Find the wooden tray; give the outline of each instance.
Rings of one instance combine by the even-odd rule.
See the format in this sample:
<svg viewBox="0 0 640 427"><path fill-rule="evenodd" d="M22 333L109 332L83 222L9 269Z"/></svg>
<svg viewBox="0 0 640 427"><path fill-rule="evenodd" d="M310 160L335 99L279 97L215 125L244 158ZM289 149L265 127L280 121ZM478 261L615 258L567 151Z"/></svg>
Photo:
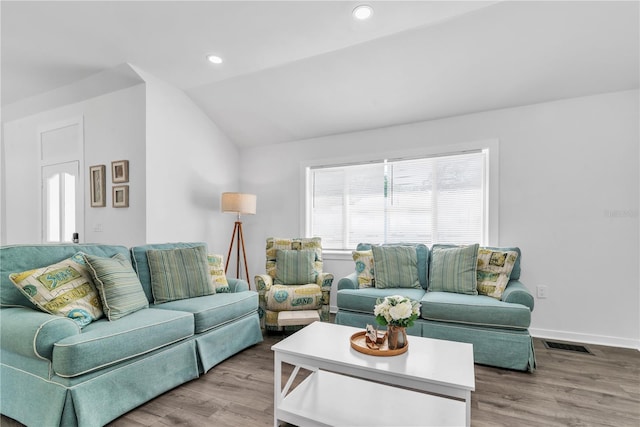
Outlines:
<svg viewBox="0 0 640 427"><path fill-rule="evenodd" d="M366 345L366 341L365 337L366 331L362 331L356 333L352 335L350 339L351 347L357 351L365 354L377 356L393 356L405 353L408 349L409 345L408 344L404 347L400 349L393 350L389 350L388 347L387 340L381 345L379 350L371 349Z"/></svg>

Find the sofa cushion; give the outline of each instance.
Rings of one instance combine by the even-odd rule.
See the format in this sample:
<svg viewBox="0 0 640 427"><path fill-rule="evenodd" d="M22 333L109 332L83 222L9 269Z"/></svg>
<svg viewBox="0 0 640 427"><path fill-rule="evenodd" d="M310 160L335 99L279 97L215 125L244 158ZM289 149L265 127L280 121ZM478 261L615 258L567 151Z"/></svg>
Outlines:
<svg viewBox="0 0 640 427"><path fill-rule="evenodd" d="M15 285L32 303L45 312L73 319L82 328L98 318L102 317L103 313L97 290L93 282L82 253L78 252L70 258L48 266L9 275L10 279Z"/></svg>
<svg viewBox="0 0 640 427"><path fill-rule="evenodd" d="M206 243L202 242L180 242L176 243L170 243L154 244L132 247L130 250L134 268L139 278L146 296L149 302L153 302L153 296L151 286L151 280L148 260L147 255L147 251L157 249L157 250L181 248L191 248L199 246L206 246Z"/></svg>
<svg viewBox="0 0 640 427"><path fill-rule="evenodd" d="M380 289L385 288L420 288L417 265L417 255L415 247L394 245L395 246L373 246L372 249L374 259L375 279L375 287Z"/></svg>
<svg viewBox="0 0 640 427"><path fill-rule="evenodd" d="M415 301L420 301L426 292L421 288L385 288L381 289L375 288L364 288L362 289L342 289L337 292L337 305L339 310L346 310L369 314L373 315L374 307L377 303L377 300L388 296L399 295L409 298Z"/></svg>
<svg viewBox="0 0 640 427"><path fill-rule="evenodd" d="M320 286L316 284L294 285L277 285L273 284L265 294L266 306L267 309L275 312L279 311L317 309L321 308L322 302L322 291Z"/></svg>
<svg viewBox="0 0 640 427"><path fill-rule="evenodd" d="M384 247L389 246L409 246L414 247L416 251L417 261L418 277L420 284L423 289L427 289L429 282L428 270L430 254L429 248L425 244L402 243L391 243L380 245ZM359 251L371 250L374 245L369 243L358 243L356 250Z"/></svg>
<svg viewBox="0 0 640 427"><path fill-rule="evenodd" d="M485 247L481 247L484 249L507 252L510 251L516 252L518 255L515 262L510 274L509 277L510 280L519 280L521 272L521 260L522 256L520 248L516 247L492 247L489 246Z"/></svg>
<svg viewBox="0 0 640 427"><path fill-rule="evenodd" d="M229 293L231 290L228 281L226 277L225 270L223 266L223 255L215 254L208 254L207 257L212 282L216 293Z"/></svg>
<svg viewBox="0 0 640 427"><path fill-rule="evenodd" d="M503 293L509 281L510 274L517 259L518 253L514 251L501 251L484 248L479 248L478 252L477 269L477 288L479 294L486 295L494 298L501 299Z"/></svg>
<svg viewBox="0 0 640 427"><path fill-rule="evenodd" d="M428 320L439 321L467 325L501 328L526 329L530 326L531 314L529 308L520 304L506 303L487 296L479 295L469 295L446 292L427 292L421 300L421 318Z"/></svg>
<svg viewBox="0 0 640 427"><path fill-rule="evenodd" d="M119 319L143 308L148 307L148 303L140 282L128 258L121 254L117 254L110 258L99 257L93 255L85 254L84 256L97 286L105 313L109 320L114 320Z"/></svg>
<svg viewBox="0 0 640 427"><path fill-rule="evenodd" d="M367 250L363 251L352 251L352 257L355 263L358 285L359 288L368 288L375 287L375 275L373 254L372 250Z"/></svg>
<svg viewBox="0 0 640 427"><path fill-rule="evenodd" d="M276 259L276 275L274 281L275 284L290 285L295 285L315 283L317 278L317 272L314 270L315 252L310 250L277 250Z"/></svg>
<svg viewBox="0 0 640 427"><path fill-rule="evenodd" d="M321 274L323 270L322 251L321 238L317 237L307 238L280 238L270 237L266 239L266 271L274 280L276 277L276 259L278 250L310 250L315 253L315 257L313 265L316 275Z"/></svg>
<svg viewBox="0 0 640 427"><path fill-rule="evenodd" d="M62 377L74 377L118 363L152 351L192 336L194 332L194 316L189 313L148 308L131 314L124 319L113 322L104 319L94 322L86 327L80 335L68 337L54 344L53 357L53 368L55 373Z"/></svg>
<svg viewBox="0 0 640 427"><path fill-rule="evenodd" d="M218 293L214 295L178 300L151 307L154 308L172 310L193 313L195 320L195 333L198 334L225 324L238 319L255 312L258 308L258 294L255 292L240 292L238 293Z"/></svg>
<svg viewBox="0 0 640 427"><path fill-rule="evenodd" d="M210 274L207 256L207 250L205 246L198 246L193 248L157 249L148 250L147 255L151 279L152 291L155 304L187 298L196 297L213 294L215 291Z"/></svg>
<svg viewBox="0 0 640 427"><path fill-rule="evenodd" d="M440 291L473 295L477 295L477 279L476 274L477 266L478 244L474 244L469 246L457 247L443 247L436 244L432 249L430 269L430 291Z"/></svg>

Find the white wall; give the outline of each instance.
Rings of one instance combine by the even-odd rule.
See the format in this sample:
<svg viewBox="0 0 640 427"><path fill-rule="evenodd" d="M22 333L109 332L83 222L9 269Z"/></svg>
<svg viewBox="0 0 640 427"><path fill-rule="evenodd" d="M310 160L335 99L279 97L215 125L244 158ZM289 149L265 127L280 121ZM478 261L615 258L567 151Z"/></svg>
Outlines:
<svg viewBox="0 0 640 427"><path fill-rule="evenodd" d="M269 236L296 236L300 234L300 165L302 161L355 156L362 152L413 151L422 147L436 147L494 138L500 141L500 178L499 241L493 244L519 246L522 250L522 280L534 293L537 285L548 285L549 298L536 300L531 329L532 334L545 337L640 348L639 210L639 91L626 91L482 113L265 147L248 148L242 151L241 189L258 195L258 215L245 219L245 233L248 238L250 274L264 272L264 239ZM327 260L324 270L334 272L337 280L353 269L353 261Z"/></svg>
<svg viewBox="0 0 640 427"><path fill-rule="evenodd" d="M193 102L184 92L169 85L142 70L136 69L146 83L146 131L147 141L146 160L147 186L146 201L147 205L146 232L148 243L187 241L206 241L211 252L226 254L233 229L234 217L220 213L220 196L223 191L237 191L239 179L239 153L237 148Z"/></svg>
<svg viewBox="0 0 640 427"><path fill-rule="evenodd" d="M84 118L84 163L81 167L84 176L85 210L85 230L80 230L81 241L124 245L128 246L145 242L144 220L145 216L145 89L143 84L131 87L8 122L3 124L3 141L4 147L3 166L5 217L2 225L6 227L3 233L3 244L38 243L42 241L42 224L40 208L40 167L38 159L38 128L79 116ZM111 207L111 161L128 159L130 163L130 208L116 209ZM89 208L88 167L97 164L106 165L107 193L107 207ZM93 231L100 224L103 232ZM73 93L73 85L66 88Z"/></svg>

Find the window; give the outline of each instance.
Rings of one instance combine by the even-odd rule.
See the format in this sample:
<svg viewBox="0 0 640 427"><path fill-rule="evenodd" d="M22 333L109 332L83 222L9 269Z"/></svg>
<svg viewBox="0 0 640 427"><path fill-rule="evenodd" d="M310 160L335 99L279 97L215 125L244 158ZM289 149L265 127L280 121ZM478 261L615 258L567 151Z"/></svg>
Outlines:
<svg viewBox="0 0 640 427"><path fill-rule="evenodd" d="M478 242L486 245L488 238L488 148L450 154L406 159L388 159L358 164L319 166L311 166L306 169L307 183L307 234L322 237L324 250L351 250L360 242L382 243L419 242L429 245L436 243L468 244Z"/></svg>

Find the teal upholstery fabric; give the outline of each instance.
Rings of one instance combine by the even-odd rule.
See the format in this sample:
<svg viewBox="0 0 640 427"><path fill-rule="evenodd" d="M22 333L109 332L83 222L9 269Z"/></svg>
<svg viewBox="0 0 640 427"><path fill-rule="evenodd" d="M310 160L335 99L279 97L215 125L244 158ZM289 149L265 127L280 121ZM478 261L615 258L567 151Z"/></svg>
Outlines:
<svg viewBox="0 0 640 427"><path fill-rule="evenodd" d="M53 369L58 376L65 377L71 377L81 375L152 351L172 343L188 338L194 334L194 317L189 313L152 309L146 309L130 314L125 321L110 322L104 319L94 322L86 327L82 334L65 338L54 344L53 357Z"/></svg>
<svg viewBox="0 0 640 427"><path fill-rule="evenodd" d="M32 357L37 357L51 360L54 344L64 338L81 334L79 326L70 319L49 314L22 307L0 309L0 346L21 355Z"/></svg>
<svg viewBox="0 0 640 427"><path fill-rule="evenodd" d="M377 303L377 300L388 296L399 295L409 298L415 301L420 301L425 294L425 292L422 288L418 289L412 288L386 288L382 289L372 288L364 288L351 290L346 289L338 291L337 296L337 304L340 310L347 310L357 312L365 313L373 315L374 307Z"/></svg>
<svg viewBox="0 0 640 427"><path fill-rule="evenodd" d="M525 305L502 302L491 297L482 295L469 295L445 292L427 292L421 300L421 318L429 320L480 326L492 328L501 328L526 330L530 326L531 318L531 311Z"/></svg>
<svg viewBox="0 0 640 427"><path fill-rule="evenodd" d="M191 248L199 246L206 246L206 243L202 242L180 242L178 243L171 243L153 244L131 247L130 252L133 266L138 276L148 300L150 302L154 301L152 292L150 270L147 255L147 250L161 250L181 248Z"/></svg>
<svg viewBox="0 0 640 427"><path fill-rule="evenodd" d="M528 290L520 281L514 280L510 280L510 281L502 296L502 301L510 303L521 304L527 307L532 311L534 308L534 297Z"/></svg>
<svg viewBox="0 0 640 427"><path fill-rule="evenodd" d="M373 246L372 249L374 261L375 277L375 287L380 289L385 288L421 288L418 276L416 248L408 246Z"/></svg>
<svg viewBox="0 0 640 427"><path fill-rule="evenodd" d="M358 281L357 272L354 272L344 277L339 280L337 286L337 290L348 289L359 289L359 285Z"/></svg>
<svg viewBox="0 0 640 427"><path fill-rule="evenodd" d="M210 274L206 246L198 246L193 248L182 248L158 250L148 250L147 255L151 279L152 291L155 304L181 299L214 294L215 290Z"/></svg>
<svg viewBox="0 0 640 427"><path fill-rule="evenodd" d="M80 251L86 254L107 257L120 253L128 256L128 250L125 246L85 244L36 244L32 245L16 245L0 247L0 306L22 306L37 309L9 280L9 274L46 266L68 258Z"/></svg>
<svg viewBox="0 0 640 427"><path fill-rule="evenodd" d="M191 313L194 315L195 325L195 333L199 334L246 316L253 313L256 313L258 304L258 295L254 292L242 292L238 293L219 293L212 295L179 300L151 306L153 308L165 309Z"/></svg>
<svg viewBox="0 0 640 427"><path fill-rule="evenodd" d="M85 258L101 298L104 313L109 320L116 320L149 306L138 278L130 263L129 258L121 254L117 254L110 258L106 258L85 254Z"/></svg>
<svg viewBox="0 0 640 427"><path fill-rule="evenodd" d="M436 245L432 250L430 269L430 284L429 291L437 291L450 292L473 295L477 295L477 281L476 272L478 244L463 247L447 248Z"/></svg>
<svg viewBox="0 0 640 427"><path fill-rule="evenodd" d="M473 344L474 362L480 364L516 370L533 372L536 367L535 356L532 339L527 330L511 330L487 328L476 326L424 321L422 321L422 336L430 338L443 339Z"/></svg>
<svg viewBox="0 0 640 427"><path fill-rule="evenodd" d="M384 244L380 246L410 246L415 247L416 251L417 259L418 277L420 284L423 289L427 289L429 284L429 277L428 273L430 254L429 248L423 244L401 243L395 243L391 244ZM360 251L369 250L375 245L368 243L358 243L356 250Z"/></svg>
<svg viewBox="0 0 640 427"><path fill-rule="evenodd" d="M312 250L284 250L278 249L276 253L276 274L274 280L274 284L289 285L298 285L316 283L317 275L313 264L316 257L316 251Z"/></svg>

